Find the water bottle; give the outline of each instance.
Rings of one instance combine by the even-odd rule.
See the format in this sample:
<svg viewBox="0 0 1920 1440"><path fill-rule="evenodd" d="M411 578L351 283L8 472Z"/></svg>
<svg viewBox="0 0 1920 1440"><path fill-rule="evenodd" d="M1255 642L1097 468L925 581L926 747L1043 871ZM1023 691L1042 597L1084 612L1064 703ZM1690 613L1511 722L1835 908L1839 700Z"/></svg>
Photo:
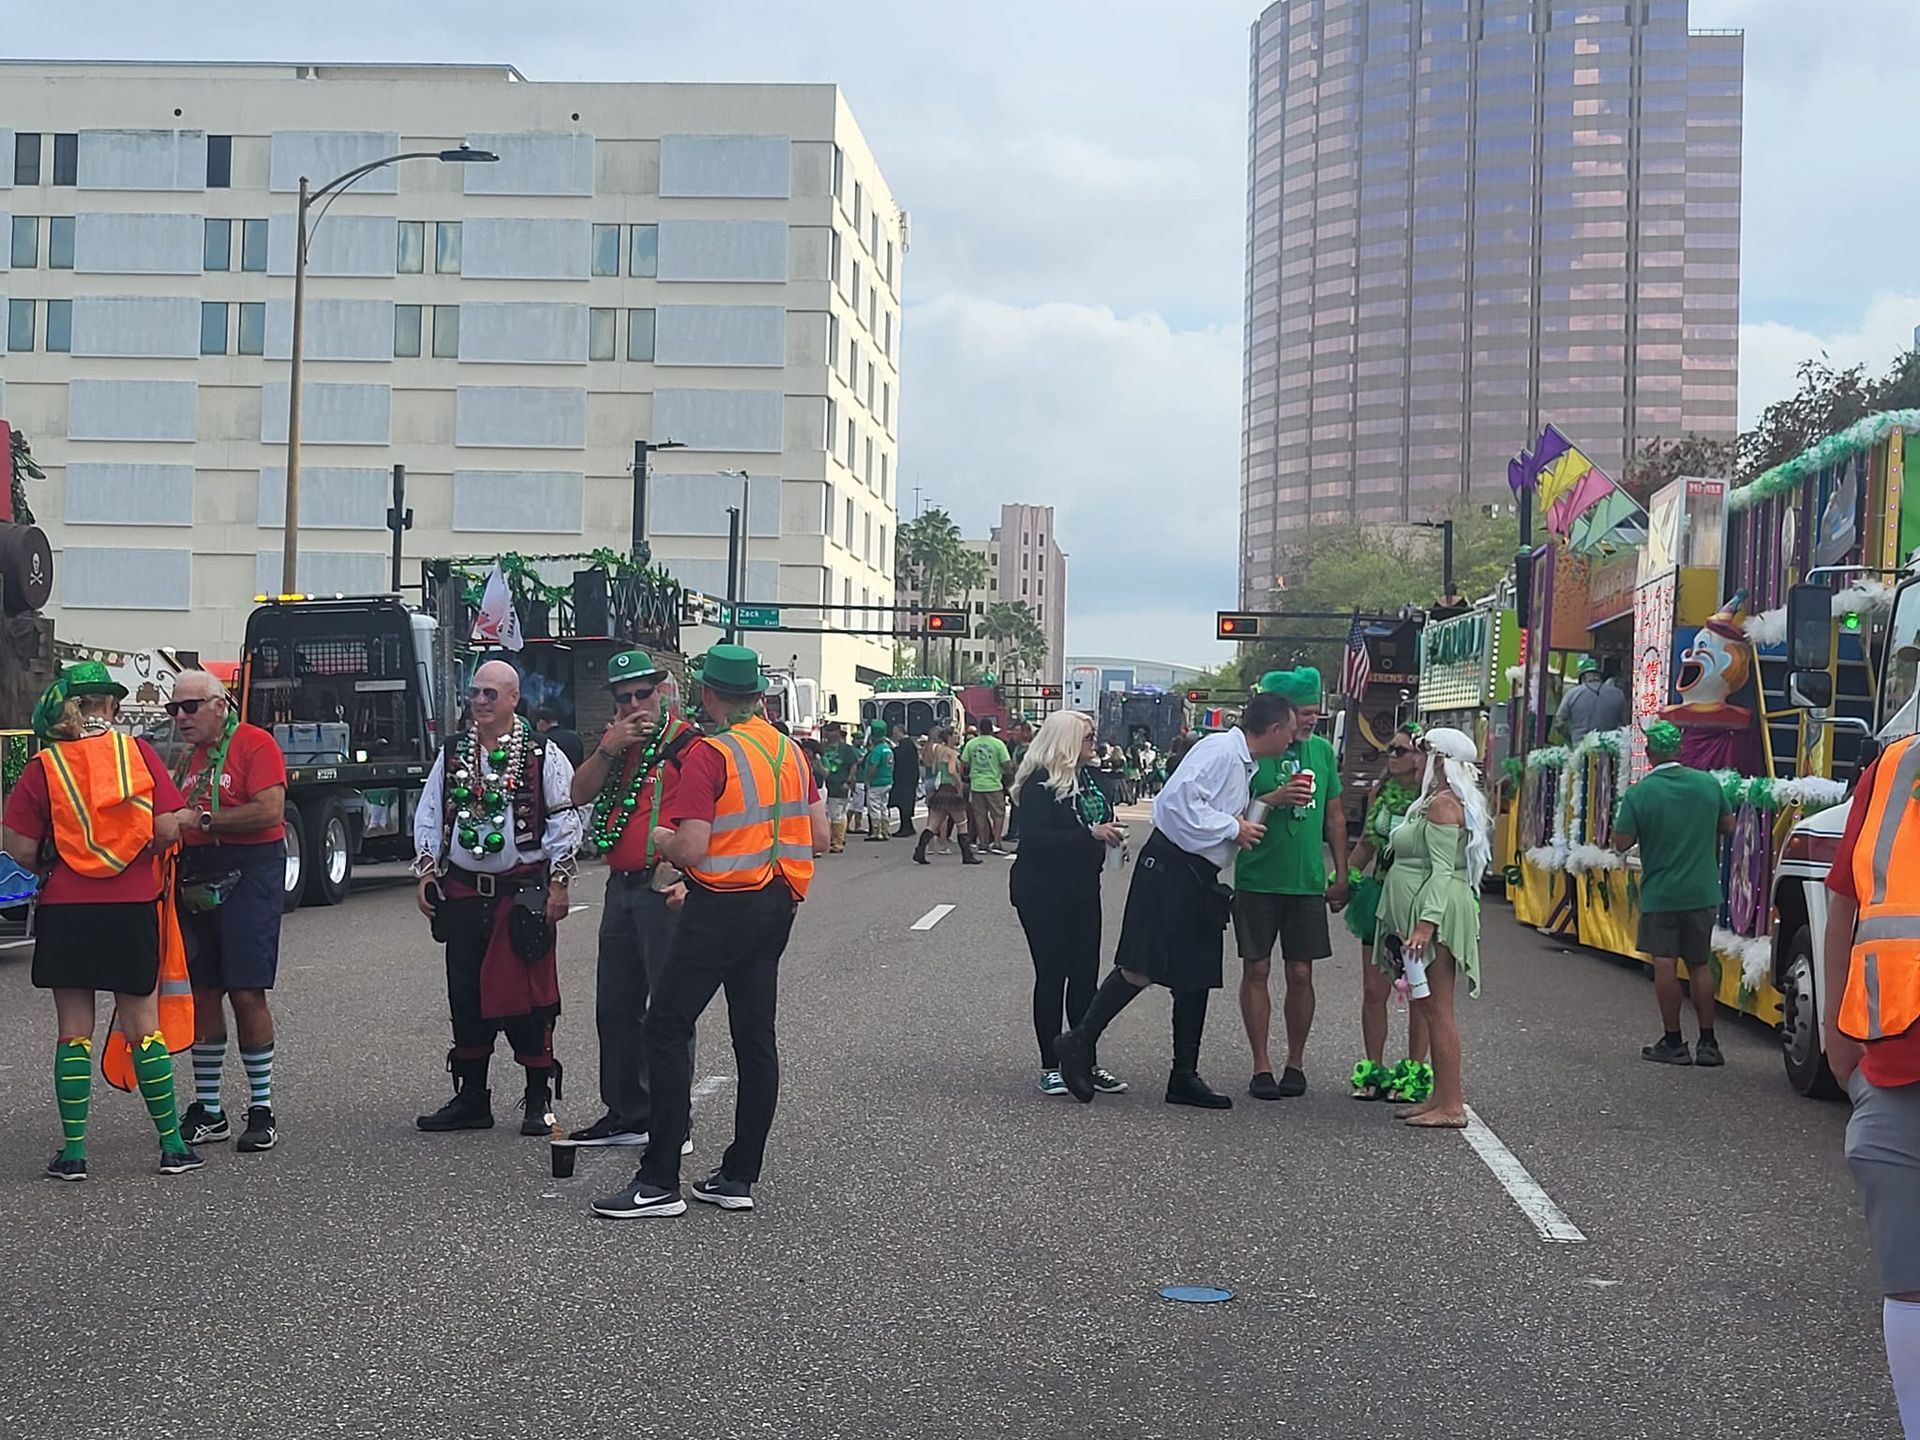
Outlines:
<svg viewBox="0 0 1920 1440"><path fill-rule="evenodd" d="M1261 800L1255 799L1248 805L1243 818L1249 823L1255 825L1264 825L1267 821L1271 807Z"/></svg>

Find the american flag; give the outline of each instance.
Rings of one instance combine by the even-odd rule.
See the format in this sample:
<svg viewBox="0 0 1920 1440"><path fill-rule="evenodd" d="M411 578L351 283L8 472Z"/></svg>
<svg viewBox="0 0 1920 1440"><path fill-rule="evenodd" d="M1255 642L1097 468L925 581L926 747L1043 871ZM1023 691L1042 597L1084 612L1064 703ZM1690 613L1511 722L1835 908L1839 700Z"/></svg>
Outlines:
<svg viewBox="0 0 1920 1440"><path fill-rule="evenodd" d="M1356 699L1363 699L1371 677L1371 663L1365 637L1365 624L1359 617L1355 617L1350 628L1342 668L1341 686L1343 695Z"/></svg>

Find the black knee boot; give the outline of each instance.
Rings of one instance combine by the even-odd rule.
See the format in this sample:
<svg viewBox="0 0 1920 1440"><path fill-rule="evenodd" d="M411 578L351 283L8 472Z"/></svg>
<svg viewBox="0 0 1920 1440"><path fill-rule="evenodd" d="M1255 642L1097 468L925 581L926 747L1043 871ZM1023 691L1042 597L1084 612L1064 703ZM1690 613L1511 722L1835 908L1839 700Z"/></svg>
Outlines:
<svg viewBox="0 0 1920 1440"><path fill-rule="evenodd" d="M1212 1090L1198 1074L1197 1063L1210 993L1207 989L1178 991L1174 994L1172 1021L1173 1039L1173 1062L1165 1097L1167 1103L1215 1109L1232 1108L1232 1098Z"/></svg>
<svg viewBox="0 0 1920 1440"><path fill-rule="evenodd" d="M1056 1044L1057 1058L1063 1079L1073 1095L1084 1103L1090 1102L1095 1093L1093 1075L1098 1037L1111 1022L1141 991L1117 966L1105 979L1078 1024L1058 1037Z"/></svg>
<svg viewBox="0 0 1920 1440"><path fill-rule="evenodd" d="M526 1087L524 1097L524 1114L520 1132L523 1136L539 1136L551 1134L556 1123L550 1102L559 1090L559 1070L557 1060L551 1068L527 1067L526 1072Z"/></svg>
<svg viewBox="0 0 1920 1440"><path fill-rule="evenodd" d="M958 835L958 842L962 856L962 863L966 865L978 865L984 863L975 852L971 836L969 832L962 830Z"/></svg>
<svg viewBox="0 0 1920 1440"><path fill-rule="evenodd" d="M488 1058L460 1059L450 1054L448 1064L454 1078L455 1096L435 1112L417 1117L417 1128L431 1132L492 1128L494 1121L490 1106L490 1092L487 1088Z"/></svg>
<svg viewBox="0 0 1920 1440"><path fill-rule="evenodd" d="M927 851L932 838L932 830L922 830L919 835L915 851L912 858L915 863L924 865L930 863L927 859Z"/></svg>

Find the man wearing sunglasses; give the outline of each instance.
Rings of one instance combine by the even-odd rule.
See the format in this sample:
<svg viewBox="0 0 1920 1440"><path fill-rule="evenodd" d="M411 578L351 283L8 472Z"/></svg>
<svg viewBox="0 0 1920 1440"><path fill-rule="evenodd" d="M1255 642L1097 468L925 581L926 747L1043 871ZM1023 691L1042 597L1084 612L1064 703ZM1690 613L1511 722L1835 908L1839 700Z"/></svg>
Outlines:
<svg viewBox="0 0 1920 1440"><path fill-rule="evenodd" d="M249 1092L245 1127L235 1148L248 1153L272 1149L278 1139L271 1085L276 1036L267 996L275 984L284 887L286 770L280 749L270 732L242 721L219 680L205 671L186 670L177 677L166 709L189 748L176 780L200 821L183 832L185 847L180 872L180 914L194 996L194 1102L181 1118L180 1130L189 1147L224 1141L233 1135L221 1095L227 1043L226 1007L231 1006Z"/></svg>
<svg viewBox="0 0 1920 1440"><path fill-rule="evenodd" d="M497 1036L503 1030L526 1077L521 1135L547 1135L554 1124L549 1102L559 1094L561 1070L552 1050L552 1026L560 1011L554 928L568 912L580 820L571 798L572 768L565 755L516 714L520 677L511 665L497 659L478 666L467 690L472 724L447 740L423 787L414 822L419 909L432 921L434 938L444 944L453 1044L447 1058L457 1093L442 1109L417 1118L417 1128L432 1132L493 1127L487 1075Z"/></svg>
<svg viewBox="0 0 1920 1440"><path fill-rule="evenodd" d="M648 1138L650 1107L647 1055L642 1026L676 929L685 886L672 866L663 861L653 830L660 814L671 806L684 754L701 733L670 710L663 688L669 674L638 648L612 656L606 675L616 712L598 745L573 774L572 804L590 808L588 843L607 857L609 870L598 936L596 1007L603 1117L568 1137L584 1146L644 1145Z"/></svg>

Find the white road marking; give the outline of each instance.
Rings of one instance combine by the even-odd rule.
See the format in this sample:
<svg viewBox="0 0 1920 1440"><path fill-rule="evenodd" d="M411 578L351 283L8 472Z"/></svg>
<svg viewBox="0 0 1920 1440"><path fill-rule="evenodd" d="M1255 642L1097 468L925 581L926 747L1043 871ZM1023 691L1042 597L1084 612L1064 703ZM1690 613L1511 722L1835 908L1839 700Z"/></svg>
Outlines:
<svg viewBox="0 0 1920 1440"><path fill-rule="evenodd" d="M570 905L567 913L570 915L576 913L592 908L590 903L576 903Z"/></svg>
<svg viewBox="0 0 1920 1440"><path fill-rule="evenodd" d="M1463 1133L1468 1142L1540 1234L1543 1240L1558 1243L1584 1243L1587 1238L1570 1220L1499 1138L1469 1105L1466 1109L1468 1124Z"/></svg>
<svg viewBox="0 0 1920 1440"><path fill-rule="evenodd" d="M12 949L24 947L36 943L32 938L24 938L0 943L0 949Z"/></svg>
<svg viewBox="0 0 1920 1440"><path fill-rule="evenodd" d="M914 931L929 931L956 908L953 904L942 904L936 906L924 915L909 928Z"/></svg>

